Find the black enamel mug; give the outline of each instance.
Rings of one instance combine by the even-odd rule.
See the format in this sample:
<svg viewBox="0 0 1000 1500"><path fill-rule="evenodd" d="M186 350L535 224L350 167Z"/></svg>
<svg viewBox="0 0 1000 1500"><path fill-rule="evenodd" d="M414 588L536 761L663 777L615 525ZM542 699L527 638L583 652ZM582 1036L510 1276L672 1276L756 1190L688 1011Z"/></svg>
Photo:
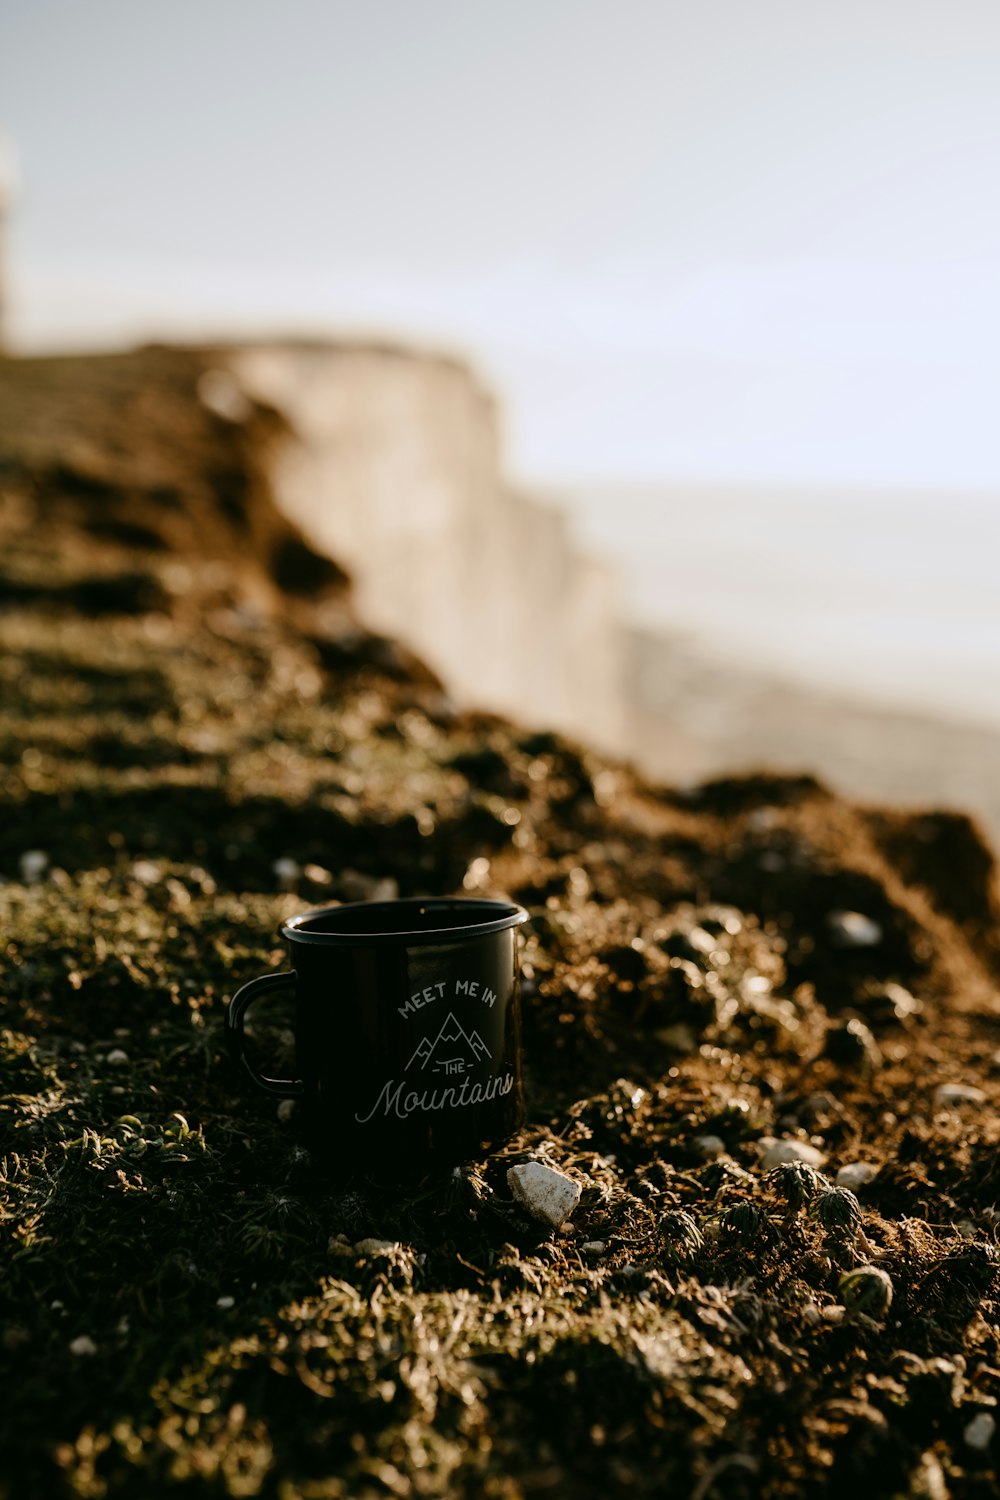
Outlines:
<svg viewBox="0 0 1000 1500"><path fill-rule="evenodd" d="M271 1096L300 1099L308 1143L321 1161L348 1170L397 1176L475 1156L512 1134L523 1118L517 930L529 914L514 903L476 898L418 898L337 905L297 915L282 925L292 969L255 978L233 995L226 1018L230 1055L257 1088ZM256 1072L246 1052L243 1018L251 1002L285 985L295 994L295 1078L278 1079Z"/></svg>

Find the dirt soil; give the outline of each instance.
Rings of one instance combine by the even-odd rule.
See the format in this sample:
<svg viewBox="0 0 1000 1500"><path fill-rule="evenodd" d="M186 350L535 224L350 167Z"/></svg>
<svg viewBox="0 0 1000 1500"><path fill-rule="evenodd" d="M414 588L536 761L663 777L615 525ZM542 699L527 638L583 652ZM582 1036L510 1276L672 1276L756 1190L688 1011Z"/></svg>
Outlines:
<svg viewBox="0 0 1000 1500"><path fill-rule="evenodd" d="M121 358L0 363L0 887L3 1229L0 1493L14 1500L70 1496L532 1497L997 1495L1000 937L993 858L965 817L848 806L806 775L720 781L680 796L552 735L456 710L426 666L357 624L344 575L314 555L272 508L262 460L283 422L199 382L212 354L152 349ZM295 910L387 890L511 895L532 911L522 950L529 1123L494 1155L395 1189L319 1177L288 1108L249 1094L224 1054L223 1008L241 982L284 961L276 929ZM548 1231L513 1202L506 1170L530 1159L559 1168L584 1189L569 1223ZM289 1048L287 1016L255 1029L262 1056ZM812 1156L815 1167L773 1167L776 1141ZM843 1166L873 1167L851 1190L834 1185Z"/></svg>

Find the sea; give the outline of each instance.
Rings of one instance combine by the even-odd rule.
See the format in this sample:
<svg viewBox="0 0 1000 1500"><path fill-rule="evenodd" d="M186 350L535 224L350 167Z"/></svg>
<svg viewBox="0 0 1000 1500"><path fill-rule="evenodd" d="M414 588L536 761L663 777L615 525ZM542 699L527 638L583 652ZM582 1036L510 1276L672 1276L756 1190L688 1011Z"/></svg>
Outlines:
<svg viewBox="0 0 1000 1500"><path fill-rule="evenodd" d="M714 662L767 671L794 683L876 707L903 710L1000 731L1000 493L838 491L667 485L584 485L565 489L559 497L585 547L618 564L623 611L633 622L668 631Z"/></svg>

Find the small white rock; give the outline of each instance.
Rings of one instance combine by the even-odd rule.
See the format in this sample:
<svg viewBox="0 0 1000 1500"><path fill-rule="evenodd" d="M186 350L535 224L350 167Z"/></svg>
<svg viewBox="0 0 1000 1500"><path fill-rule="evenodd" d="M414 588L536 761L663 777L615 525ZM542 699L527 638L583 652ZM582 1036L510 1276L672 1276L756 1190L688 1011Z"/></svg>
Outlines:
<svg viewBox="0 0 1000 1500"><path fill-rule="evenodd" d="M396 1248L396 1242L375 1238L366 1238L357 1242L354 1246L354 1251L361 1255L372 1256L392 1253Z"/></svg>
<svg viewBox="0 0 1000 1500"><path fill-rule="evenodd" d="M297 1100L293 1098L288 1098L283 1100L278 1104L276 1112L277 1119L282 1123L286 1123L292 1118L295 1113L297 1104Z"/></svg>
<svg viewBox="0 0 1000 1500"><path fill-rule="evenodd" d="M988 1448L993 1438L996 1428L996 1420L989 1412L981 1411L966 1426L963 1433L965 1444L976 1451L983 1451Z"/></svg>
<svg viewBox="0 0 1000 1500"><path fill-rule="evenodd" d="M231 1295L223 1295L217 1298L216 1306L220 1309L227 1310L235 1307L235 1298Z"/></svg>
<svg viewBox="0 0 1000 1500"><path fill-rule="evenodd" d="M157 864L149 860L138 860L132 866L131 875L143 885L148 887L157 884L161 878L161 870Z"/></svg>
<svg viewBox="0 0 1000 1500"><path fill-rule="evenodd" d="M882 926L873 919L861 913L852 911L833 911L828 914L827 923L834 941L845 947L871 947L880 943L883 936Z"/></svg>
<svg viewBox="0 0 1000 1500"><path fill-rule="evenodd" d="M69 1345L70 1353L80 1357L89 1357L97 1354L97 1345L88 1335L84 1334L74 1339Z"/></svg>
<svg viewBox="0 0 1000 1500"><path fill-rule="evenodd" d="M709 1160L714 1159L725 1153L725 1142L719 1136L710 1134L696 1136L692 1143L694 1150L702 1157Z"/></svg>
<svg viewBox="0 0 1000 1500"><path fill-rule="evenodd" d="M50 864L49 855L43 850L28 850L21 854L19 861L19 870L22 881L26 884L33 884L39 881Z"/></svg>
<svg viewBox="0 0 1000 1500"><path fill-rule="evenodd" d="M507 1182L515 1200L534 1217L554 1229L567 1219L579 1203L582 1190L579 1184L562 1172L538 1162L528 1162L510 1168L507 1173Z"/></svg>
<svg viewBox="0 0 1000 1500"><path fill-rule="evenodd" d="M272 872L280 881L287 884L295 882L301 874L301 868L297 861L287 856L279 858L272 863Z"/></svg>
<svg viewBox="0 0 1000 1500"><path fill-rule="evenodd" d="M206 370L199 376L196 387L198 399L205 408L223 420L232 424L241 424L246 422L252 414L253 404L232 373L226 369L211 368Z"/></svg>
<svg viewBox="0 0 1000 1500"><path fill-rule="evenodd" d="M116 1067L127 1065L129 1061L128 1055L122 1048L114 1048L106 1055L106 1061L108 1065Z"/></svg>
<svg viewBox="0 0 1000 1500"><path fill-rule="evenodd" d="M582 1251L587 1254L598 1255L605 1253L607 1246L606 1242L600 1240L586 1241L581 1247Z"/></svg>
<svg viewBox="0 0 1000 1500"><path fill-rule="evenodd" d="M835 1181L836 1186L854 1191L872 1181L878 1173L879 1169L876 1165L860 1161L844 1164L837 1172Z"/></svg>
<svg viewBox="0 0 1000 1500"><path fill-rule="evenodd" d="M809 1143L794 1139L785 1139L777 1140L771 1137L763 1137L756 1143L762 1148L761 1167L766 1172L775 1167L788 1162L802 1162L814 1168L820 1168L826 1159L823 1153Z"/></svg>
<svg viewBox="0 0 1000 1500"><path fill-rule="evenodd" d="M981 1105L986 1102L986 1094L981 1090L973 1086L956 1083L941 1084L934 1092L934 1105L940 1109L956 1109L965 1104Z"/></svg>

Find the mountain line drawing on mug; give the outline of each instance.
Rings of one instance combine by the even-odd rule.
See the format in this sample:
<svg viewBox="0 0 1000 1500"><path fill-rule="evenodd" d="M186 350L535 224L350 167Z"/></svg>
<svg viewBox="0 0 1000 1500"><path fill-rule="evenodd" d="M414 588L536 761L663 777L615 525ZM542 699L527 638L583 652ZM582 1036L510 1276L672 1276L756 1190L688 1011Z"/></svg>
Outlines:
<svg viewBox="0 0 1000 1500"><path fill-rule="evenodd" d="M484 1057L491 1058L492 1054L475 1028L470 1035L462 1026L453 1012L449 1012L433 1042L426 1036L420 1041L406 1066L408 1072L419 1059L421 1069L425 1071L441 1045L449 1047L449 1055L436 1057L432 1071L453 1075L462 1075Z"/></svg>

